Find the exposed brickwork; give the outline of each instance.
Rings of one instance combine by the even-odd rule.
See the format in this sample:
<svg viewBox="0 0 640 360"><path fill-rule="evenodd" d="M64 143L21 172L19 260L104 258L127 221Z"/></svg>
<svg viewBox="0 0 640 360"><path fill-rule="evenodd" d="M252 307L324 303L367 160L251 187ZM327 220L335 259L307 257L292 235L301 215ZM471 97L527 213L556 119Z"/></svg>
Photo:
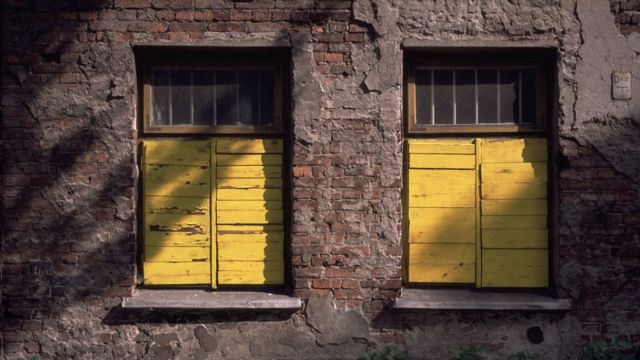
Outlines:
<svg viewBox="0 0 640 360"><path fill-rule="evenodd" d="M132 357L167 358L330 358L353 357L377 343L396 343L407 347L413 357L447 358L451 351L471 342L490 343L500 355L530 349L550 359L575 357L585 339L622 337L640 343L640 314L637 307L640 290L640 216L637 174L633 174L636 128L620 139L621 155L613 162L606 135L612 133L607 124L585 129L582 124L595 115L575 109L583 91L578 66L582 42L578 3L569 1L500 2L479 0L470 2L305 0L148 0L34 1L5 0L2 13L2 259L1 348L6 358L27 358L37 353L46 358L128 358ZM338 323L349 323L355 314L369 321L370 331L322 333L303 311L294 314L262 313L126 312L118 307L120 297L129 295L135 285L138 174L137 167L137 75L132 44L209 41L243 39L287 40L292 44L292 224L291 235L292 293L305 299L317 296L333 297L341 311L322 309ZM559 295L573 299L577 307L568 314L459 313L398 314L388 309L402 285L402 60L401 41L410 37L447 41L459 39L553 40L559 46L557 121L551 138L558 136L557 278ZM638 31L638 1L610 1L622 33ZM545 333L545 343L535 347L526 340L526 329L539 325Z"/></svg>
<svg viewBox="0 0 640 360"><path fill-rule="evenodd" d="M620 30L624 34L629 34L635 32L640 32L640 1L636 0L610 0L611 11L615 16L615 21Z"/></svg>

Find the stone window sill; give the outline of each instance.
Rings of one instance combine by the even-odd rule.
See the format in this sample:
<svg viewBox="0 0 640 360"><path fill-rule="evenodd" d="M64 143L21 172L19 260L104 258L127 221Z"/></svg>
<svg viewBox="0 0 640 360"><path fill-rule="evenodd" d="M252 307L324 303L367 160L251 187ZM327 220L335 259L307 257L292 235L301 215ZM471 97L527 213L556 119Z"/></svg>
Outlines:
<svg viewBox="0 0 640 360"><path fill-rule="evenodd" d="M491 292L468 289L408 289L404 288L395 302L394 309L411 311L444 310L514 310L537 311L571 311L571 301L567 299L561 299L539 294L519 292Z"/></svg>
<svg viewBox="0 0 640 360"><path fill-rule="evenodd" d="M266 292L244 291L220 291L216 292L203 290L163 290L137 289L132 296L123 298L121 307L129 309L190 309L213 310L298 310L303 306L300 298Z"/></svg>

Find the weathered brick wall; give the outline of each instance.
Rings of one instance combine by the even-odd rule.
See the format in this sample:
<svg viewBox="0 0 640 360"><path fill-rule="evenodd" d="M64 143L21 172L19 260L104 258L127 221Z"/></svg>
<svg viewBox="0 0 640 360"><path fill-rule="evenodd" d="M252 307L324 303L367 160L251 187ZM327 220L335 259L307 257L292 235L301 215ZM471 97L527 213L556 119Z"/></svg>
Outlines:
<svg viewBox="0 0 640 360"><path fill-rule="evenodd" d="M635 32L640 32L640 1L636 0L610 0L611 11L615 16L616 23L623 34L629 34Z"/></svg>
<svg viewBox="0 0 640 360"><path fill-rule="evenodd" d="M603 32L588 19L603 15L604 1L549 1L400 1L170 0L2 1L2 252L1 275L2 356L9 358L113 357L186 358L349 358L379 343L394 342L406 347L414 358L444 358L464 344L481 341L502 356L525 348L551 359L576 357L583 340L617 336L640 342L640 316L637 306L640 289L640 220L637 157L640 153L637 101L612 104L605 85L590 82L608 78L610 69L639 70L632 62L637 43L630 40L619 59L590 45L588 31ZM337 301L339 311L316 299L296 314L264 313L126 312L118 308L121 297L129 295L135 284L137 167L137 79L133 44L250 40L288 40L292 47L292 176L293 220L291 239L293 294L302 298L329 297ZM557 43L559 60L552 140L558 143L557 274L559 294L575 301L575 309L567 314L473 313L443 312L400 314L387 309L401 287L402 100L402 41L409 37L436 40L547 40ZM540 326L546 340L535 346L526 339L526 331ZM613 17L605 10L610 27L615 31Z"/></svg>

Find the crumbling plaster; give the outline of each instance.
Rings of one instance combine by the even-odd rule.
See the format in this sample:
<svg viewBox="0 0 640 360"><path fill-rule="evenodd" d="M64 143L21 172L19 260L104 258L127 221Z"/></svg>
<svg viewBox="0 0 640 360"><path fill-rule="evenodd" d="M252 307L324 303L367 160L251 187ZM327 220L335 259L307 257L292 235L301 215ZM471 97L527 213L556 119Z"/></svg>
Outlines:
<svg viewBox="0 0 640 360"><path fill-rule="evenodd" d="M640 119L640 33L635 32L625 36L616 28L613 15L609 10L609 2L594 0L577 1L577 17L580 21L581 44L579 49L575 77L576 100L575 107L575 116L572 122L562 124L560 130L561 135L595 147L617 170L634 179L635 185L640 185ZM614 71L632 72L632 100L611 100L611 76Z"/></svg>

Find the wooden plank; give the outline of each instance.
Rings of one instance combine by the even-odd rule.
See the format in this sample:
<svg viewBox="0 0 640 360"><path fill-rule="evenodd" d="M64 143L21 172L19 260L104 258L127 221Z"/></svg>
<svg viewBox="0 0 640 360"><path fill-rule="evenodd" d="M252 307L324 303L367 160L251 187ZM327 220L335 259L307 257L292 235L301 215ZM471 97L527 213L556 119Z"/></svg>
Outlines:
<svg viewBox="0 0 640 360"><path fill-rule="evenodd" d="M548 253L546 249L485 249L482 254L483 260L483 287L548 287Z"/></svg>
<svg viewBox="0 0 640 360"><path fill-rule="evenodd" d="M475 244L409 244L409 263L442 264L475 263Z"/></svg>
<svg viewBox="0 0 640 360"><path fill-rule="evenodd" d="M547 149L547 143L546 139L540 138L523 138L519 139L483 139L483 144L482 163L498 163L521 162L546 162L548 158Z"/></svg>
<svg viewBox="0 0 640 360"><path fill-rule="evenodd" d="M475 231L476 241L475 245L476 247L475 270L475 286L479 289L482 285L482 273L481 269L482 263L481 251L482 253L481 230L479 225L481 222L481 208L480 201L481 201L479 185L481 182L480 173L481 159L483 151L483 139L476 139L475 143L476 149L476 163L475 180L477 185L475 188L476 201L475 206L476 226Z"/></svg>
<svg viewBox="0 0 640 360"><path fill-rule="evenodd" d="M217 210L235 210L239 211L244 210L282 210L282 201L217 201Z"/></svg>
<svg viewBox="0 0 640 360"><path fill-rule="evenodd" d="M145 248L144 257L146 261L157 262L178 262L201 261L209 261L210 253L210 246L190 247L180 247L158 246L160 247L146 245Z"/></svg>
<svg viewBox="0 0 640 360"><path fill-rule="evenodd" d="M218 236L225 234L241 234L260 233L283 232L283 225L279 224L267 224L263 225L253 224L233 225L217 224Z"/></svg>
<svg viewBox="0 0 640 360"><path fill-rule="evenodd" d="M409 142L409 154L475 154L475 146L471 140L465 141L461 140L453 141L437 140L439 141L427 141L419 142L413 141Z"/></svg>
<svg viewBox="0 0 640 360"><path fill-rule="evenodd" d="M148 276L144 276L143 281L145 285L201 285L210 283L211 275L208 273L206 274L175 275L158 275L152 274Z"/></svg>
<svg viewBox="0 0 640 360"><path fill-rule="evenodd" d="M217 202L215 198L217 184L218 180L216 176L216 171L211 171L210 194L210 206L211 210L210 215L210 233L212 237L212 242L210 248L210 267L210 286L214 289L218 287L217 274L218 270L217 269L218 264L217 259L218 258L217 251L217 228L216 219L218 210L217 209ZM218 139L212 138L210 141L210 147L213 151L210 151L210 159L211 169L217 169L217 155L215 150L217 145Z"/></svg>
<svg viewBox="0 0 640 360"><path fill-rule="evenodd" d="M208 165L204 166L182 165L146 164L145 180L156 181L169 181L178 183L197 182L205 182L209 183L210 179L209 178L210 168Z"/></svg>
<svg viewBox="0 0 640 360"><path fill-rule="evenodd" d="M275 242L284 242L284 234L281 232L263 232L261 233L250 233L246 234L238 233L222 233L218 235L218 242L256 242L260 243Z"/></svg>
<svg viewBox="0 0 640 360"><path fill-rule="evenodd" d="M409 243L475 243L476 226L475 209L471 208L409 208Z"/></svg>
<svg viewBox="0 0 640 360"><path fill-rule="evenodd" d="M548 244L548 229L486 229L482 231L482 248L529 248L533 249L538 248L547 248Z"/></svg>
<svg viewBox="0 0 640 360"><path fill-rule="evenodd" d="M282 153L283 149L283 141L274 139L217 139L216 150L217 154L231 153L235 154L239 153L250 154L275 153Z"/></svg>
<svg viewBox="0 0 640 360"><path fill-rule="evenodd" d="M474 283L475 279L475 263L440 264L410 263L408 271L408 280L412 283Z"/></svg>
<svg viewBox="0 0 640 360"><path fill-rule="evenodd" d="M482 182L498 183L511 182L547 181L547 162L533 162L531 163L494 163L482 164L481 171Z"/></svg>
<svg viewBox="0 0 640 360"><path fill-rule="evenodd" d="M144 143L145 154L144 152L145 164L180 165L187 165L208 166L210 162L210 142L207 140L186 140L168 139L166 140L145 140Z"/></svg>
<svg viewBox="0 0 640 360"><path fill-rule="evenodd" d="M210 271L210 265L207 260L202 262L143 262L144 277L143 277L145 285L171 285L194 284L209 284L211 276Z"/></svg>
<svg viewBox="0 0 640 360"><path fill-rule="evenodd" d="M283 242L277 242L259 243L257 242L218 242L218 261L229 260L262 261L283 261Z"/></svg>
<svg viewBox="0 0 640 360"><path fill-rule="evenodd" d="M250 154L232 154L228 155L222 154L217 154L217 165L220 166L280 166L282 163L282 156L278 154L266 154L262 155Z"/></svg>
<svg viewBox="0 0 640 360"><path fill-rule="evenodd" d="M210 201L208 198L188 197L176 197L154 196L145 196L145 213L150 214L194 215L193 216L201 215L208 218Z"/></svg>
<svg viewBox="0 0 640 360"><path fill-rule="evenodd" d="M458 185L469 185L474 186L475 182L475 170L441 169L410 169L408 173L408 180L409 184L440 183L445 183L452 182ZM443 177L447 179L447 181L443 181Z"/></svg>
<svg viewBox="0 0 640 360"><path fill-rule="evenodd" d="M547 196L547 181L520 182L505 182L501 183L495 182L491 179L487 179L481 185L482 199L545 199Z"/></svg>
<svg viewBox="0 0 640 360"><path fill-rule="evenodd" d="M282 189L217 189L217 200L243 200L280 201L282 200Z"/></svg>
<svg viewBox="0 0 640 360"><path fill-rule="evenodd" d="M410 170L409 175L409 207L475 207L475 171L469 170Z"/></svg>
<svg viewBox="0 0 640 360"><path fill-rule="evenodd" d="M219 261L219 270L224 271L284 271L284 261L243 261L229 260Z"/></svg>
<svg viewBox="0 0 640 360"><path fill-rule="evenodd" d="M144 243L148 246L167 246L171 247L186 246L210 246L210 233L202 234L198 234L186 232L172 232L148 231L145 234Z"/></svg>
<svg viewBox="0 0 640 360"><path fill-rule="evenodd" d="M411 154L409 157L409 164L410 168L439 169L475 169L475 155L442 155L438 154L434 155L430 154Z"/></svg>
<svg viewBox="0 0 640 360"><path fill-rule="evenodd" d="M515 200L482 200L481 203L482 215L547 215L547 199L517 199Z"/></svg>
<svg viewBox="0 0 640 360"><path fill-rule="evenodd" d="M243 271L218 271L218 280L219 284L230 285L280 285L284 283L284 270L258 271L252 271L247 270Z"/></svg>
<svg viewBox="0 0 640 360"><path fill-rule="evenodd" d="M221 189L225 188L230 189L246 189L277 188L283 188L283 180L280 178L248 178L244 179L240 178L226 178L224 179L218 179L217 184L217 188Z"/></svg>
<svg viewBox="0 0 640 360"><path fill-rule="evenodd" d="M221 179L228 178L282 178L282 170L281 166L220 166L216 168L217 178Z"/></svg>
<svg viewBox="0 0 640 360"><path fill-rule="evenodd" d="M204 234L208 232L210 227L210 221L209 217L202 214L194 215L172 214L146 214L145 215L145 231L180 232L200 234Z"/></svg>
<svg viewBox="0 0 640 360"><path fill-rule="evenodd" d="M482 229L547 229L547 216L536 215L498 216L483 216L481 221L482 223Z"/></svg>
<svg viewBox="0 0 640 360"><path fill-rule="evenodd" d="M217 224L270 224L268 223L277 224L283 224L283 211L277 210L264 210L242 211L227 211L223 210L217 212Z"/></svg>

